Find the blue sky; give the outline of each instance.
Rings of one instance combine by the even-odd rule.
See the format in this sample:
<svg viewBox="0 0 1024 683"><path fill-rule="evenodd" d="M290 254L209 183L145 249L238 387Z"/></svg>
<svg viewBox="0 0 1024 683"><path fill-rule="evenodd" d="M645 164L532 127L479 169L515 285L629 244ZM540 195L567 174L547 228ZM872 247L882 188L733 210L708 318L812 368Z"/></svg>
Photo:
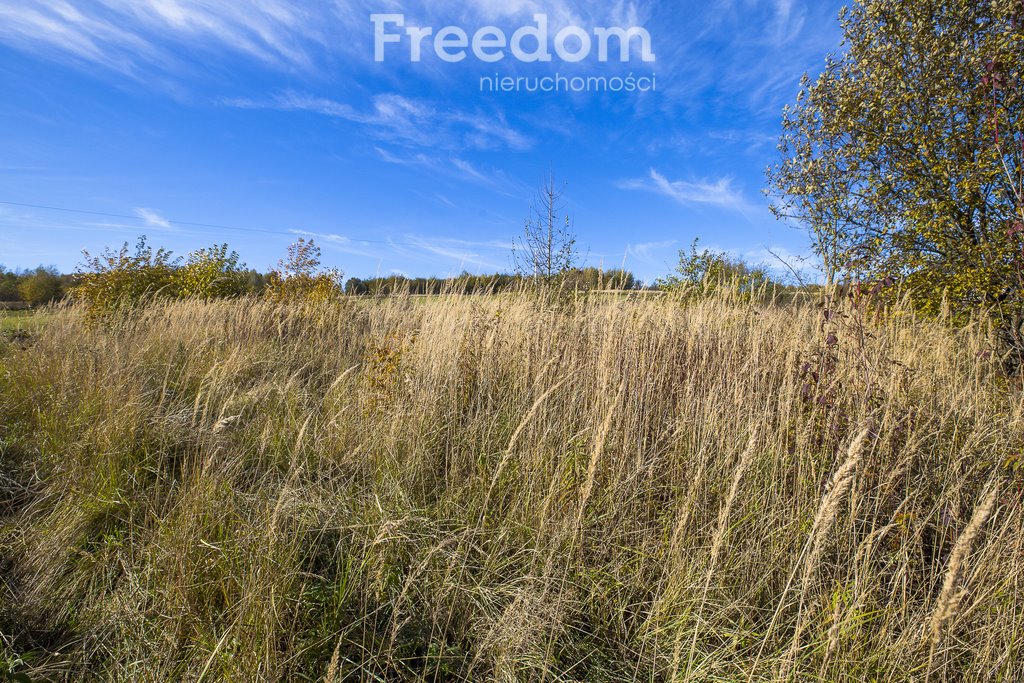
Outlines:
<svg viewBox="0 0 1024 683"><path fill-rule="evenodd" d="M807 253L803 232L773 220L761 193L764 167L775 159L781 107L795 98L801 73L817 70L841 41L836 17L841 3L810 0L748 0L589 2L577 0L349 1L226 0L0 0L0 263L12 269L50 263L67 272L81 262L81 250L98 251L144 234L178 253L226 240L252 268L268 269L298 236L314 236L324 249L324 262L361 278L381 274L438 275L509 270L509 244L520 233L536 189L553 168L589 264L629 268L646 280L665 274L692 238L758 262ZM386 46L382 63L374 60L374 13L404 14L406 26L463 28L470 36L483 26L496 26L509 36L544 13L552 37L564 27L641 27L650 32L653 63L634 50L627 61L582 60L523 63L511 58L488 64L472 55L455 64L439 59L427 38L421 62L411 62L409 40ZM654 92L481 92L481 77L541 77L657 76Z"/></svg>

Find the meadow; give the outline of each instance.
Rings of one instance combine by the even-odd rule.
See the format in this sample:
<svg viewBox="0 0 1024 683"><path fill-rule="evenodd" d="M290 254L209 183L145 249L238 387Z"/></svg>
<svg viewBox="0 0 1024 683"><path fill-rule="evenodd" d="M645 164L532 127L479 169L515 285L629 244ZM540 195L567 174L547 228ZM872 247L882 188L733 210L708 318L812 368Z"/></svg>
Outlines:
<svg viewBox="0 0 1024 683"><path fill-rule="evenodd" d="M392 297L303 306L261 300L164 302L96 326L75 306L60 307L28 334L0 336L0 668L36 681L1018 681L1024 679L1024 471L1024 406L1019 385L999 375L991 333L980 324L958 329L898 307L882 311L856 302L750 303L724 292L701 300L520 295Z"/></svg>
<svg viewBox="0 0 1024 683"><path fill-rule="evenodd" d="M41 312L26 310L4 310L0 309L0 334L6 333L11 334L23 332L27 333L31 331L36 331L43 326L50 316L47 312Z"/></svg>

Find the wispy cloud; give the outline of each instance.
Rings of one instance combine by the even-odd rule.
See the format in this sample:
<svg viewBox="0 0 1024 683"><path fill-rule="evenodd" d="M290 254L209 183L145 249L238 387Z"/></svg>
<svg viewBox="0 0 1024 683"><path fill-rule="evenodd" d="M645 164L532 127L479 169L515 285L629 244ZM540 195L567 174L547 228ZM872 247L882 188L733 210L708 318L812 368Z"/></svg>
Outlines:
<svg viewBox="0 0 1024 683"><path fill-rule="evenodd" d="M646 261L651 259L655 254L659 254L671 249L678 244L678 240L666 240L664 241L646 242L627 245L627 254Z"/></svg>
<svg viewBox="0 0 1024 683"><path fill-rule="evenodd" d="M822 281L822 276L818 264L808 250L796 250L776 244L764 244L747 248L725 248L714 242L706 244L702 242L700 248L707 248L713 252L722 252L732 259L739 260L749 265L766 269L776 278L786 281L812 283Z"/></svg>
<svg viewBox="0 0 1024 683"><path fill-rule="evenodd" d="M495 181L469 162L457 157L442 158L421 153L395 153L377 146L375 149L380 159L387 163L397 165L422 168L434 173L439 173L474 182L481 185L493 185Z"/></svg>
<svg viewBox="0 0 1024 683"><path fill-rule="evenodd" d="M290 230L292 234L316 240L328 248L341 253L375 259L407 258L426 263L437 263L437 256L461 270L468 265L497 271L503 268L493 256L511 250L511 242L462 240L456 238L407 234L399 238L387 237L372 241L352 239L341 234L299 230Z"/></svg>
<svg viewBox="0 0 1024 683"><path fill-rule="evenodd" d="M499 169L483 169L463 158L454 155L442 156L420 152L411 152L404 150L390 151L381 147L374 147L381 160L391 164L421 169L431 174L445 176L459 181L468 182L490 189L494 192L505 196L518 198L529 194L534 190ZM454 206L447 198L441 198L443 203Z"/></svg>
<svg viewBox="0 0 1024 683"><path fill-rule="evenodd" d="M452 110L441 111L430 103L396 94L380 94L372 97L369 108L358 109L347 103L311 95L289 91L263 101L244 98L227 99L222 102L228 106L251 109L266 109L310 112L366 125L381 139L418 146L483 150L494 149L526 150L533 144L531 140L511 127L500 112L490 114Z"/></svg>
<svg viewBox="0 0 1024 683"><path fill-rule="evenodd" d="M504 28L532 20L533 15L540 13L547 15L552 28L558 29L568 25L619 25L630 18L643 15L645 3L634 0L617 0L607 3L596 3L591 0L436 0L420 3L416 6L391 0L346 0L337 15L350 25L366 24L369 13L389 11L408 13L410 22L436 26L456 23L472 26L491 24Z"/></svg>
<svg viewBox="0 0 1024 683"><path fill-rule="evenodd" d="M809 283L823 281L823 275L819 263L808 250L795 251L786 247L777 245L770 245L746 250L733 250L729 252L733 255L742 258L745 262L763 266L780 278L788 280L795 280Z"/></svg>
<svg viewBox="0 0 1024 683"><path fill-rule="evenodd" d="M87 16L69 3L15 2L4 0L0 5L0 40L15 47L34 52L52 52L69 56L74 59L94 63L120 73L130 73L134 66L133 52L138 58L152 58L156 49L146 40L106 19Z"/></svg>
<svg viewBox="0 0 1024 683"><path fill-rule="evenodd" d="M627 244L623 263L626 268L631 268L638 264L645 266L649 269L670 269L670 263L676 259L675 248L678 244L678 240L669 240L635 243Z"/></svg>
<svg viewBox="0 0 1024 683"><path fill-rule="evenodd" d="M445 196L439 193L434 193L434 197L443 204L451 208L457 208L457 205Z"/></svg>
<svg viewBox="0 0 1024 683"><path fill-rule="evenodd" d="M338 57L364 56L373 36L369 15L375 12L400 12L408 14L409 23L433 26L457 24L469 27L494 24L510 31L539 13L547 14L553 31L568 25L612 25L626 22L641 23L645 16L642 2L622 0L603 5L582 0L442 0L411 5L394 0L336 0L332 3L303 0L91 0L0 0L0 41L51 56L69 56L121 72L138 74L154 66L165 70L184 65L190 54L229 51L283 70L315 72Z"/></svg>
<svg viewBox="0 0 1024 683"><path fill-rule="evenodd" d="M460 270L466 265L470 265L496 271L502 268L493 257L481 255L478 251L482 248L494 251L497 243L475 243L462 240L430 238L425 238L417 236L408 236L409 242L424 252L457 263ZM512 244L501 245L501 248L510 249Z"/></svg>
<svg viewBox="0 0 1024 683"><path fill-rule="evenodd" d="M744 212L751 208L742 193L734 187L732 178L724 177L714 181L703 180L691 181L681 180L671 181L653 168L647 178L623 181L618 184L619 189L651 191L670 198L681 204L687 205L704 204Z"/></svg>
<svg viewBox="0 0 1024 683"><path fill-rule="evenodd" d="M170 222L154 210L146 208L136 208L135 212L144 222L148 226L167 230L171 228Z"/></svg>
<svg viewBox="0 0 1024 683"><path fill-rule="evenodd" d="M824 66L824 54L839 47L841 34L836 20L841 2L830 0L712 0L699 7L679 2L673 10L664 10L673 28L671 36L654 31L659 43L659 72L666 75L661 82L672 82L669 87L660 88L660 106L668 112L742 110L760 123L777 120L781 106L796 96L800 75L806 71L815 72Z"/></svg>
<svg viewBox="0 0 1024 683"><path fill-rule="evenodd" d="M475 168L471 163L462 159L454 158L452 161L453 166L467 177L486 184L493 184L494 181Z"/></svg>
<svg viewBox="0 0 1024 683"><path fill-rule="evenodd" d="M323 14L316 6L276 0L238 0L212 3L201 0L100 0L90 3L67 0L0 0L0 40L19 48L58 56L62 54L123 73L138 75L142 67L158 67L166 70L182 64L178 47L188 45L206 52L225 50L252 57L266 64L283 69L307 68L311 65L310 48L325 45Z"/></svg>
<svg viewBox="0 0 1024 683"><path fill-rule="evenodd" d="M299 236L312 239L328 246L335 251L351 255L372 258L379 258L380 254L378 250L373 249L371 245L355 241L348 237L335 233L314 232L294 229L289 233Z"/></svg>

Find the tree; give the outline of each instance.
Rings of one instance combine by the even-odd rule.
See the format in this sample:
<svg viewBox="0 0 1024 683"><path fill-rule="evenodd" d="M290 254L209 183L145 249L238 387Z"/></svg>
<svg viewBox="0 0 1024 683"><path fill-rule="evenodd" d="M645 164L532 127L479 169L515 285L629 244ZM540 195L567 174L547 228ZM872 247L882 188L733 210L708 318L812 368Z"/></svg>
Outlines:
<svg viewBox="0 0 1024 683"><path fill-rule="evenodd" d="M174 277L178 262L170 251L162 248L154 249L147 244L146 236L142 235L137 241L134 252L130 251L127 242L117 251L107 248L100 256L93 256L84 250L84 263L78 268L79 284L73 291L74 296L85 303L88 318L94 321L114 312L132 309L153 296L170 296L175 294Z"/></svg>
<svg viewBox="0 0 1024 683"><path fill-rule="evenodd" d="M563 273L565 280L575 290L633 290L637 288L638 284L633 273L618 269L605 270L595 267L585 267L581 268L574 268Z"/></svg>
<svg viewBox="0 0 1024 683"><path fill-rule="evenodd" d="M352 277L345 284L344 290L347 295L356 296L365 295L370 291L364 281L356 277Z"/></svg>
<svg viewBox="0 0 1024 683"><path fill-rule="evenodd" d="M48 268L40 266L33 271L22 275L17 288L22 300L33 306L38 306L48 304L60 298L62 291L59 272L53 267Z"/></svg>
<svg viewBox="0 0 1024 683"><path fill-rule="evenodd" d="M0 302L18 302L22 300L21 295L18 290L19 279L15 272L8 271L2 266L0 266Z"/></svg>
<svg viewBox="0 0 1024 683"><path fill-rule="evenodd" d="M174 278L177 290L177 295L186 298L200 298L205 299L238 296L246 292L248 285L248 276L244 264L240 264L240 256L234 251L229 251L227 243L190 252L184 265L177 270Z"/></svg>
<svg viewBox="0 0 1024 683"><path fill-rule="evenodd" d="M897 280L923 311L937 312L945 298L965 319L971 311L984 310L996 322L1014 366L1024 351L1024 280L1022 276L1024 157L1022 66L1024 62L1024 5L1018 0L862 0L841 14L845 52L828 60L823 73L814 81L806 80L797 102L783 113L782 160L767 173L774 210L779 217L796 218L811 230L814 245L828 273L840 273L847 279Z"/></svg>
<svg viewBox="0 0 1024 683"><path fill-rule="evenodd" d="M544 182L525 222L523 235L513 242L513 260L517 271L520 275L547 282L572 269L578 259L573 223L569 215L564 215L563 193L557 189L555 178L552 173Z"/></svg>
<svg viewBox="0 0 1024 683"><path fill-rule="evenodd" d="M266 282L267 276L251 268L244 271L242 275L246 293L251 294L262 294L266 286Z"/></svg>
<svg viewBox="0 0 1024 683"><path fill-rule="evenodd" d="M857 176L857 161L847 154L851 133L826 127L822 115L836 65L831 57L813 92L824 101L807 104L807 98L812 86L806 73L801 81L802 88L795 107L787 105L783 111L783 134L779 145L782 161L767 170L769 185L778 194L770 208L777 219L793 219L807 228L813 251L817 254L826 286L834 286L846 267L856 229L862 224L861 208L852 184Z"/></svg>
<svg viewBox="0 0 1024 683"><path fill-rule="evenodd" d="M725 252L712 250L705 248L698 251L699 239L694 239L689 251L680 250L678 263L675 272L656 281L655 286L662 290L689 295L704 296L723 286L732 286L745 295L751 295L773 282L765 268L750 266L742 260L732 258Z"/></svg>
<svg viewBox="0 0 1024 683"><path fill-rule="evenodd" d="M314 240L299 239L288 247L287 256L278 263L278 267L267 275L265 293L271 298L280 302L303 302L312 303L330 300L341 294L343 273L335 268L323 269L321 263L322 254L320 247L315 244Z"/></svg>

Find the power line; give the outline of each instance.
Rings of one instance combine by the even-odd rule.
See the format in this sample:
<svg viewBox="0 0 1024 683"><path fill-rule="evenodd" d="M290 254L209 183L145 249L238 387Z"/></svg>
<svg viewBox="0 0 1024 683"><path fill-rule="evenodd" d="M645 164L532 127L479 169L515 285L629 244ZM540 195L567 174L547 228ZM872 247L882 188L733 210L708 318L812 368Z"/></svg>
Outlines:
<svg viewBox="0 0 1024 683"><path fill-rule="evenodd" d="M304 234L316 236L317 232L298 230L276 230L261 228L229 226L223 225L160 218L170 225L205 228L209 229L291 236L300 236ZM129 215L53 206L14 202L0 200L0 205L37 209L137 221L146 221L147 219L138 215ZM347 243L362 244L372 244L394 246L405 246L423 249L425 244L387 240L369 240L348 238L340 235ZM507 251L512 247L503 247L475 245L465 245L466 249L490 251ZM457 243L451 248L459 248L458 240L451 240Z"/></svg>

